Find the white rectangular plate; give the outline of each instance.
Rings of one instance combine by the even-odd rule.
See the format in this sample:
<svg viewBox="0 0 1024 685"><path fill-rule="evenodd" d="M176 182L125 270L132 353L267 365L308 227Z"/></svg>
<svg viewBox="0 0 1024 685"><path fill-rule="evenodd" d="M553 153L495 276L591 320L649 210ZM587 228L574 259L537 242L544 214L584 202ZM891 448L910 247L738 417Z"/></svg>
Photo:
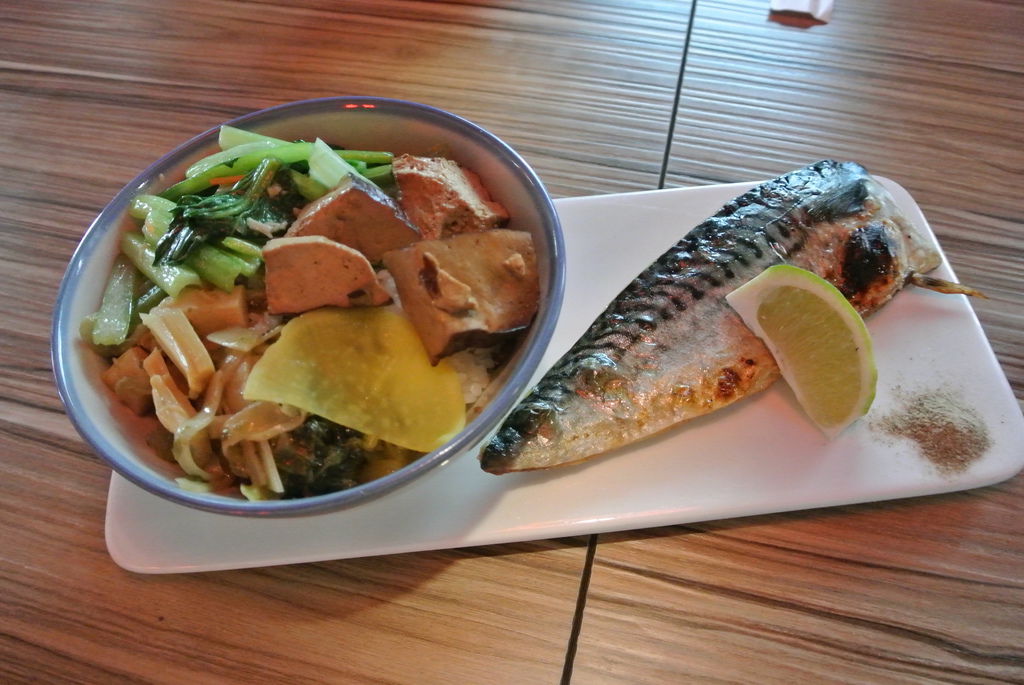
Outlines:
<svg viewBox="0 0 1024 685"><path fill-rule="evenodd" d="M783 382L729 408L577 467L494 477L480 470L475 451L463 454L402 489L351 510L302 518L261 520L215 515L171 504L113 475L108 498L106 540L111 557L125 569L147 573L189 572L263 566L543 539L924 495L974 488L1005 480L1024 466L1024 417L966 298L909 288L869 320L879 369L879 393L869 415L831 443L804 419ZM625 284L689 230L753 184L745 183L559 200L557 204L566 238L567 284L563 312L541 368L546 370L577 338ZM986 453L961 473L943 476L910 443L885 436L872 423L897 407L897 393L947 389L982 416L993 441ZM934 240L919 207L902 187L883 179L904 211ZM944 259L937 277L954 277Z"/></svg>

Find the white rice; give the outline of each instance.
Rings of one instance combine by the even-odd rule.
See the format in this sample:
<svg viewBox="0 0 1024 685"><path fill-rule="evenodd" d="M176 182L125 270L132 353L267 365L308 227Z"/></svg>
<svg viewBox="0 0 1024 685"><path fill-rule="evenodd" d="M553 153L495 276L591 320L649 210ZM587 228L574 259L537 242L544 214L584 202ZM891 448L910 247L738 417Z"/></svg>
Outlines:
<svg viewBox="0 0 1024 685"><path fill-rule="evenodd" d="M444 359L454 368L461 380L465 403L469 405L475 402L480 397L491 381L491 369L496 365L490 348L471 348L456 353Z"/></svg>

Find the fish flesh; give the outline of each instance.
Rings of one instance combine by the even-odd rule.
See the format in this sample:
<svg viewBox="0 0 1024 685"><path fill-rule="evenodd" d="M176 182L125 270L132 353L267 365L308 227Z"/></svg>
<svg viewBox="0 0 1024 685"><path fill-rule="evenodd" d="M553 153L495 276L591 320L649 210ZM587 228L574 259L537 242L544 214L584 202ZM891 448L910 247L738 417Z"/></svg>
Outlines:
<svg viewBox="0 0 1024 685"><path fill-rule="evenodd" d="M863 316L886 304L905 283L938 266L940 255L899 211L889 193L858 163L824 160L760 185L738 197L688 233L631 282L515 408L480 453L481 467L495 474L575 464L718 409L769 386L781 374L763 342L748 329L724 299L727 294L774 264L788 263L811 271L834 284Z"/></svg>
<svg viewBox="0 0 1024 685"><path fill-rule="evenodd" d="M781 374L763 342L749 330L724 299L727 294L774 264L788 263L811 271L834 284L863 316L886 304L909 281L939 265L940 255L899 211L889 193L859 163L824 160L764 183L734 199L713 216L694 228L625 287L573 346L522 399L480 453L481 467L494 475L577 463L718 409L769 386Z"/></svg>

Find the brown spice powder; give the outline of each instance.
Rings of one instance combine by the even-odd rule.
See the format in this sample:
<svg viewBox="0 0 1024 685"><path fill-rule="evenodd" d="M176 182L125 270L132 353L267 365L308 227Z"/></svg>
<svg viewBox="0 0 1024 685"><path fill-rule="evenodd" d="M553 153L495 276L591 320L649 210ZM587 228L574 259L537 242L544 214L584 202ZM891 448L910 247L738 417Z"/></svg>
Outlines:
<svg viewBox="0 0 1024 685"><path fill-rule="evenodd" d="M883 418L878 424L881 429L892 435L912 440L916 443L921 454L931 462L939 472L945 475L952 475L963 471L989 449L991 441L987 427L978 413L947 391L935 390L918 393L904 398L900 409Z"/></svg>

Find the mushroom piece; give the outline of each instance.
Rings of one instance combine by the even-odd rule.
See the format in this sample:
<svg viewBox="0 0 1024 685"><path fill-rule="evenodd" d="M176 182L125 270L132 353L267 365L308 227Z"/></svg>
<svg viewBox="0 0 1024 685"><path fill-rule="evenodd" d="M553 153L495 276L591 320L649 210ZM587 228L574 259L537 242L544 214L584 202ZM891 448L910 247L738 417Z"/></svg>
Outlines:
<svg viewBox="0 0 1024 685"><path fill-rule="evenodd" d="M268 310L274 314L289 314L298 313L324 306L338 306L345 307L363 304L377 305L389 302L390 297L377 281L375 272L365 256L348 246L321 236L279 237L268 242L262 250L266 268L266 290Z"/></svg>
<svg viewBox="0 0 1024 685"><path fill-rule="evenodd" d="M475 173L446 158L419 157L408 155L401 155L393 161L392 171L400 190L399 203L409 220L417 226L425 239L436 239L462 233L483 231L504 226L510 217L502 205L493 201Z"/></svg>
<svg viewBox="0 0 1024 685"><path fill-rule="evenodd" d="M497 342L501 336L528 326L536 313L539 300L539 284L534 247L529 233L504 229L496 229L482 232L463 234L440 240L424 241L385 254L384 262L394 280L402 306L416 329L433 363L444 357L471 346L486 346Z"/></svg>
<svg viewBox="0 0 1024 685"><path fill-rule="evenodd" d="M421 236L419 230L407 220L396 202L374 184L356 175L349 175L327 194L308 204L299 214L286 233L284 237L296 237L318 235L346 245L360 252L373 262L378 262L386 251L399 248L419 240Z"/></svg>

